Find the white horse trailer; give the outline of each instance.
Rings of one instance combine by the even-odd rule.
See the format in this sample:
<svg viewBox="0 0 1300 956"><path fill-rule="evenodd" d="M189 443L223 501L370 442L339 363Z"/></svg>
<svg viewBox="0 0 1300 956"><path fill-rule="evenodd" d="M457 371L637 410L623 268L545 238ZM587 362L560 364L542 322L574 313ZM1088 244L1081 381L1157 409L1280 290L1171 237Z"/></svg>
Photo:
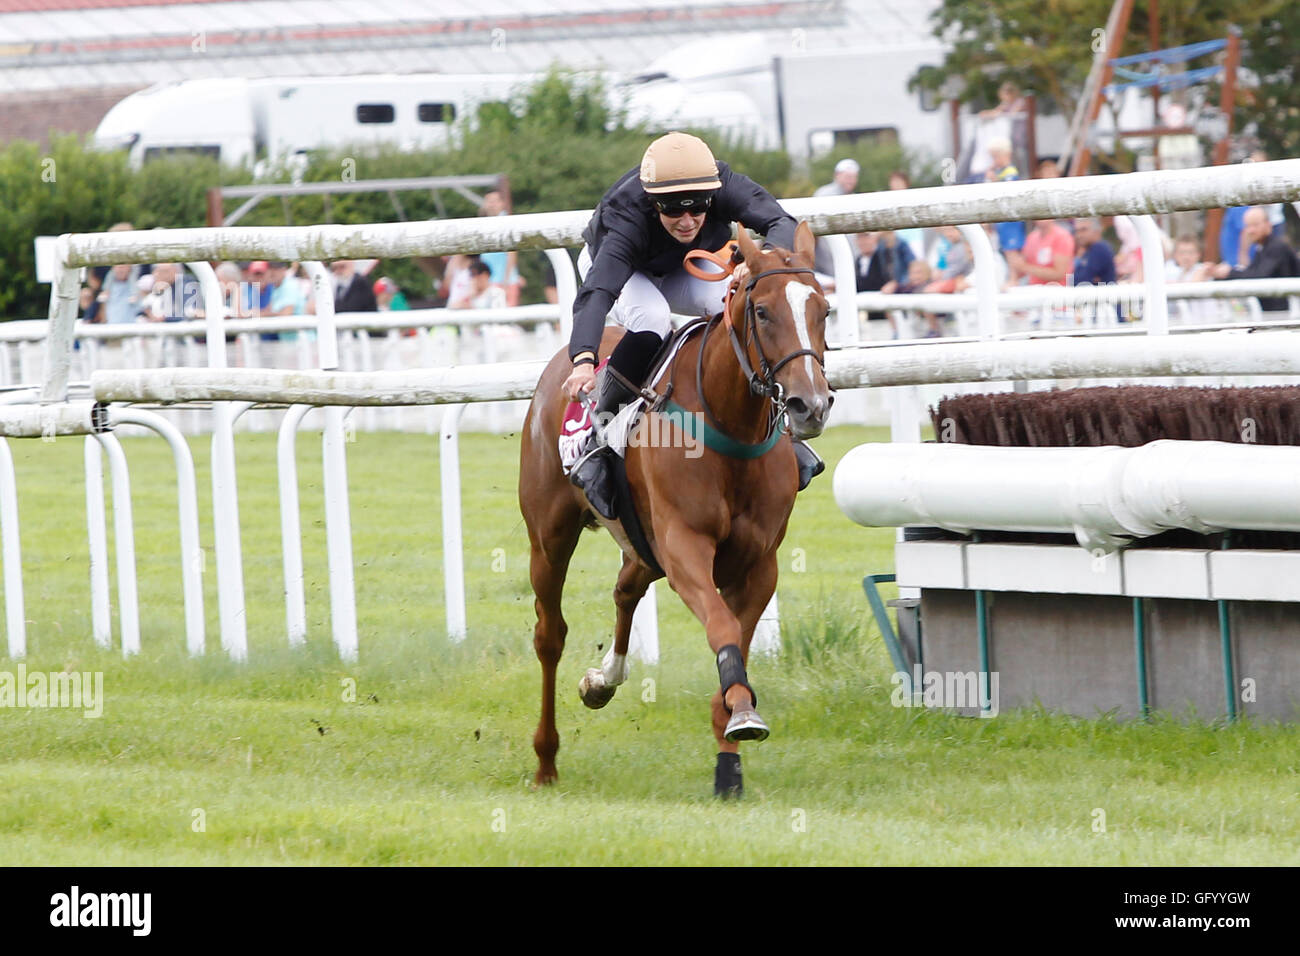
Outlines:
<svg viewBox="0 0 1300 956"><path fill-rule="evenodd" d="M286 158L304 150L348 145L389 143L407 149L436 147L449 143L455 119L470 115L483 102L505 101L535 78L519 74L446 75L436 74L325 77L227 78L191 80L154 86L126 97L107 113L93 137L99 147L126 149L135 168L155 157L179 153L210 155L233 165Z"/></svg>

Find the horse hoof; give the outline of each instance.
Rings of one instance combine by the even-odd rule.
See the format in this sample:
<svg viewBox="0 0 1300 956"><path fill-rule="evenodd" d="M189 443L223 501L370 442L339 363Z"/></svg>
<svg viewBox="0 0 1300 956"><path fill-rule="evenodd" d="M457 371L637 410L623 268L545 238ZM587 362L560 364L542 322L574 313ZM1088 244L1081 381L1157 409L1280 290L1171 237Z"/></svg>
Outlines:
<svg viewBox="0 0 1300 956"><path fill-rule="evenodd" d="M609 685L605 683L603 672L597 668L589 668L579 684L579 691L580 697L585 706L591 709L601 709L614 697L618 685Z"/></svg>
<svg viewBox="0 0 1300 956"><path fill-rule="evenodd" d="M556 781L558 774L553 770L548 770L539 769L536 774L534 779L533 786L534 790L551 785Z"/></svg>
<svg viewBox="0 0 1300 956"><path fill-rule="evenodd" d="M743 708L737 707L733 712L724 732L724 736L727 741L734 743L745 741L763 741L770 735L770 729L753 707Z"/></svg>
<svg viewBox="0 0 1300 956"><path fill-rule="evenodd" d="M740 798L743 794L743 782L740 755L720 752L717 756L717 761L715 769L715 796L725 799L730 798Z"/></svg>

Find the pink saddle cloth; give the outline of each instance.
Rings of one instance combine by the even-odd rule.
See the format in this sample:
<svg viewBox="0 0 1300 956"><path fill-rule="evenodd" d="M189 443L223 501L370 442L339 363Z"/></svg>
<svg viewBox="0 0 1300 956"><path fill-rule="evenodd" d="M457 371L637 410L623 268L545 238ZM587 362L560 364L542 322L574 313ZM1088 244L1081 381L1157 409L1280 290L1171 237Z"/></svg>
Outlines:
<svg viewBox="0 0 1300 956"><path fill-rule="evenodd" d="M558 449L563 470L567 474L579 457L594 427L591 418L591 408L575 400L567 405L562 423L558 440ZM598 374L608 362L607 358L595 366Z"/></svg>

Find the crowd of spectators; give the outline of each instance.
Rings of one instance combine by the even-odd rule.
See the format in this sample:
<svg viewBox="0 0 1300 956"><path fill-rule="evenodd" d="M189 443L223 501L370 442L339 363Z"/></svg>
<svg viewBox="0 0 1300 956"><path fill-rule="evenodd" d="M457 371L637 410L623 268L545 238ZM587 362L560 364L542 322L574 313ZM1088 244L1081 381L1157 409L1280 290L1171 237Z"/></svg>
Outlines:
<svg viewBox="0 0 1300 956"><path fill-rule="evenodd" d="M998 287L1057 285L1104 285L1142 281L1144 265L1137 230L1128 216L987 224ZM957 294L969 288L974 264L970 246L956 227L859 234L853 237L857 292ZM1224 210L1217 261L1206 261L1203 238L1188 234L1165 238L1165 268L1167 282L1300 276L1300 263L1286 240L1282 204L1265 207L1238 207ZM204 318L205 307L198 281L177 263L96 267L82 290L82 317L101 323L168 322ZM299 264L279 261L222 262L215 267L223 292L223 315L232 318L285 317L315 313L311 282ZM519 304L524 283L514 251L426 259L421 265L436 275L431 304L454 309L498 309ZM376 260L331 262L335 312L409 310L408 299L394 279L376 274ZM1009 139L996 136L981 145L987 160L978 178L991 183L1021 180ZM848 195L858 188L861 169L853 159L838 161L831 182L816 189L816 196ZM1214 321L1225 316L1223 303L1209 299L1180 305L1183 315ZM509 215L508 197L498 189L483 194L480 216ZM834 270L829 243L819 239L815 266L831 289ZM1015 86L1004 85L992 114L1013 113L1021 101ZM935 337L945 334L947 314L925 310L923 335ZM1034 179L1060 176L1055 160L1045 159L1036 167ZM889 190L907 190L911 184L905 171L895 171L888 179ZM1286 297L1263 297L1258 301L1265 312L1288 308ZM544 280L546 301L557 301L554 274L547 263ZM893 311L871 311L867 318L887 321L897 337ZM132 224L120 222L109 231L130 230ZM1116 306L1116 320L1125 321L1123 306ZM294 333L271 334L266 337L292 338ZM1266 159L1258 151L1250 160Z"/></svg>
<svg viewBox="0 0 1300 956"><path fill-rule="evenodd" d="M988 224L985 228L994 252L998 286L1004 290L1020 286L1098 286L1142 282L1144 266L1137 228L1128 216ZM956 227L858 234L854 237L856 290L889 293L954 293L968 289L974 264L970 247ZM1300 262L1286 239L1282 204L1264 207L1237 207L1224 210L1218 261L1206 261L1203 238L1189 234L1163 238L1166 280L1172 282L1300 276ZM993 140L987 144L992 161L983 174L987 182L1008 182L1021 178L1006 140ZM1195 321L1218 321L1227 315L1222 301L1201 299L1179 307ZM819 195L838 195L853 191L842 172L850 168L843 162L836 167L835 181L817 190ZM924 336L943 336L946 314L924 310ZM1287 298L1263 296L1258 299L1263 312L1287 310ZM818 269L832 288L834 280L828 253L819 249ZM1043 160L1035 178L1052 178L1060 175L1055 161ZM896 338L898 334L892 312L870 311L868 319L887 319ZM900 172L890 177L890 189L910 188L905 174ZM1116 322L1128 319L1122 305L1115 307ZM1074 308L1067 313L1077 321L1083 312ZM1250 161L1261 161L1266 157L1256 152Z"/></svg>
<svg viewBox="0 0 1300 956"><path fill-rule="evenodd" d="M81 318L96 323L172 322L206 317L205 305L197 278L176 263L93 268L81 293ZM247 261L217 263L216 270L223 294L223 316L233 318L284 317L315 314L311 282L300 264L280 261ZM519 273L514 251L444 257L432 304L452 308L498 308L518 304L524 282ZM329 266L334 286L335 313L410 310L406 294L392 277L376 275L377 260L335 260ZM508 204L500 189L486 192L478 213L484 216L508 215ZM548 301L555 301L554 278L548 267L546 277ZM118 223L110 231L131 230L131 223ZM269 334L270 338L293 336Z"/></svg>

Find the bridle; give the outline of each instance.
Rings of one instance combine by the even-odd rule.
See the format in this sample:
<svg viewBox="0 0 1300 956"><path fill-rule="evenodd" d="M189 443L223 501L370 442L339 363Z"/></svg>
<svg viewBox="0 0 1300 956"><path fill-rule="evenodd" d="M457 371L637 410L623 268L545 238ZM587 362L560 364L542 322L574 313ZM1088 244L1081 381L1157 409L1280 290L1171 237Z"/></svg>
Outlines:
<svg viewBox="0 0 1300 956"><path fill-rule="evenodd" d="M750 277L744 288L743 321L746 335L753 344L758 356L758 370L749 360L748 352L731 320L732 298L738 287L734 283L728 288L721 313L706 323L697 357L696 388L706 420L716 429L722 432L722 427L710 409L703 387L703 362L709 334L721 320L726 326L732 347L752 394L767 398L772 402L766 439L758 445L769 445L774 442L778 429L783 429L786 421L786 406L783 389L774 376L786 365L801 356L811 356L824 371L824 357L811 348L798 349L784 356L774 364L768 361L758 330L757 307L752 300L752 291L760 280L773 275L786 274L814 274L813 269L792 267L769 269ZM727 259L703 250L693 250L687 254L685 266L691 274L709 281L717 281L728 277L734 267L735 245L730 243L733 258ZM710 273L694 268L690 259L704 258L723 268L723 273Z"/></svg>

